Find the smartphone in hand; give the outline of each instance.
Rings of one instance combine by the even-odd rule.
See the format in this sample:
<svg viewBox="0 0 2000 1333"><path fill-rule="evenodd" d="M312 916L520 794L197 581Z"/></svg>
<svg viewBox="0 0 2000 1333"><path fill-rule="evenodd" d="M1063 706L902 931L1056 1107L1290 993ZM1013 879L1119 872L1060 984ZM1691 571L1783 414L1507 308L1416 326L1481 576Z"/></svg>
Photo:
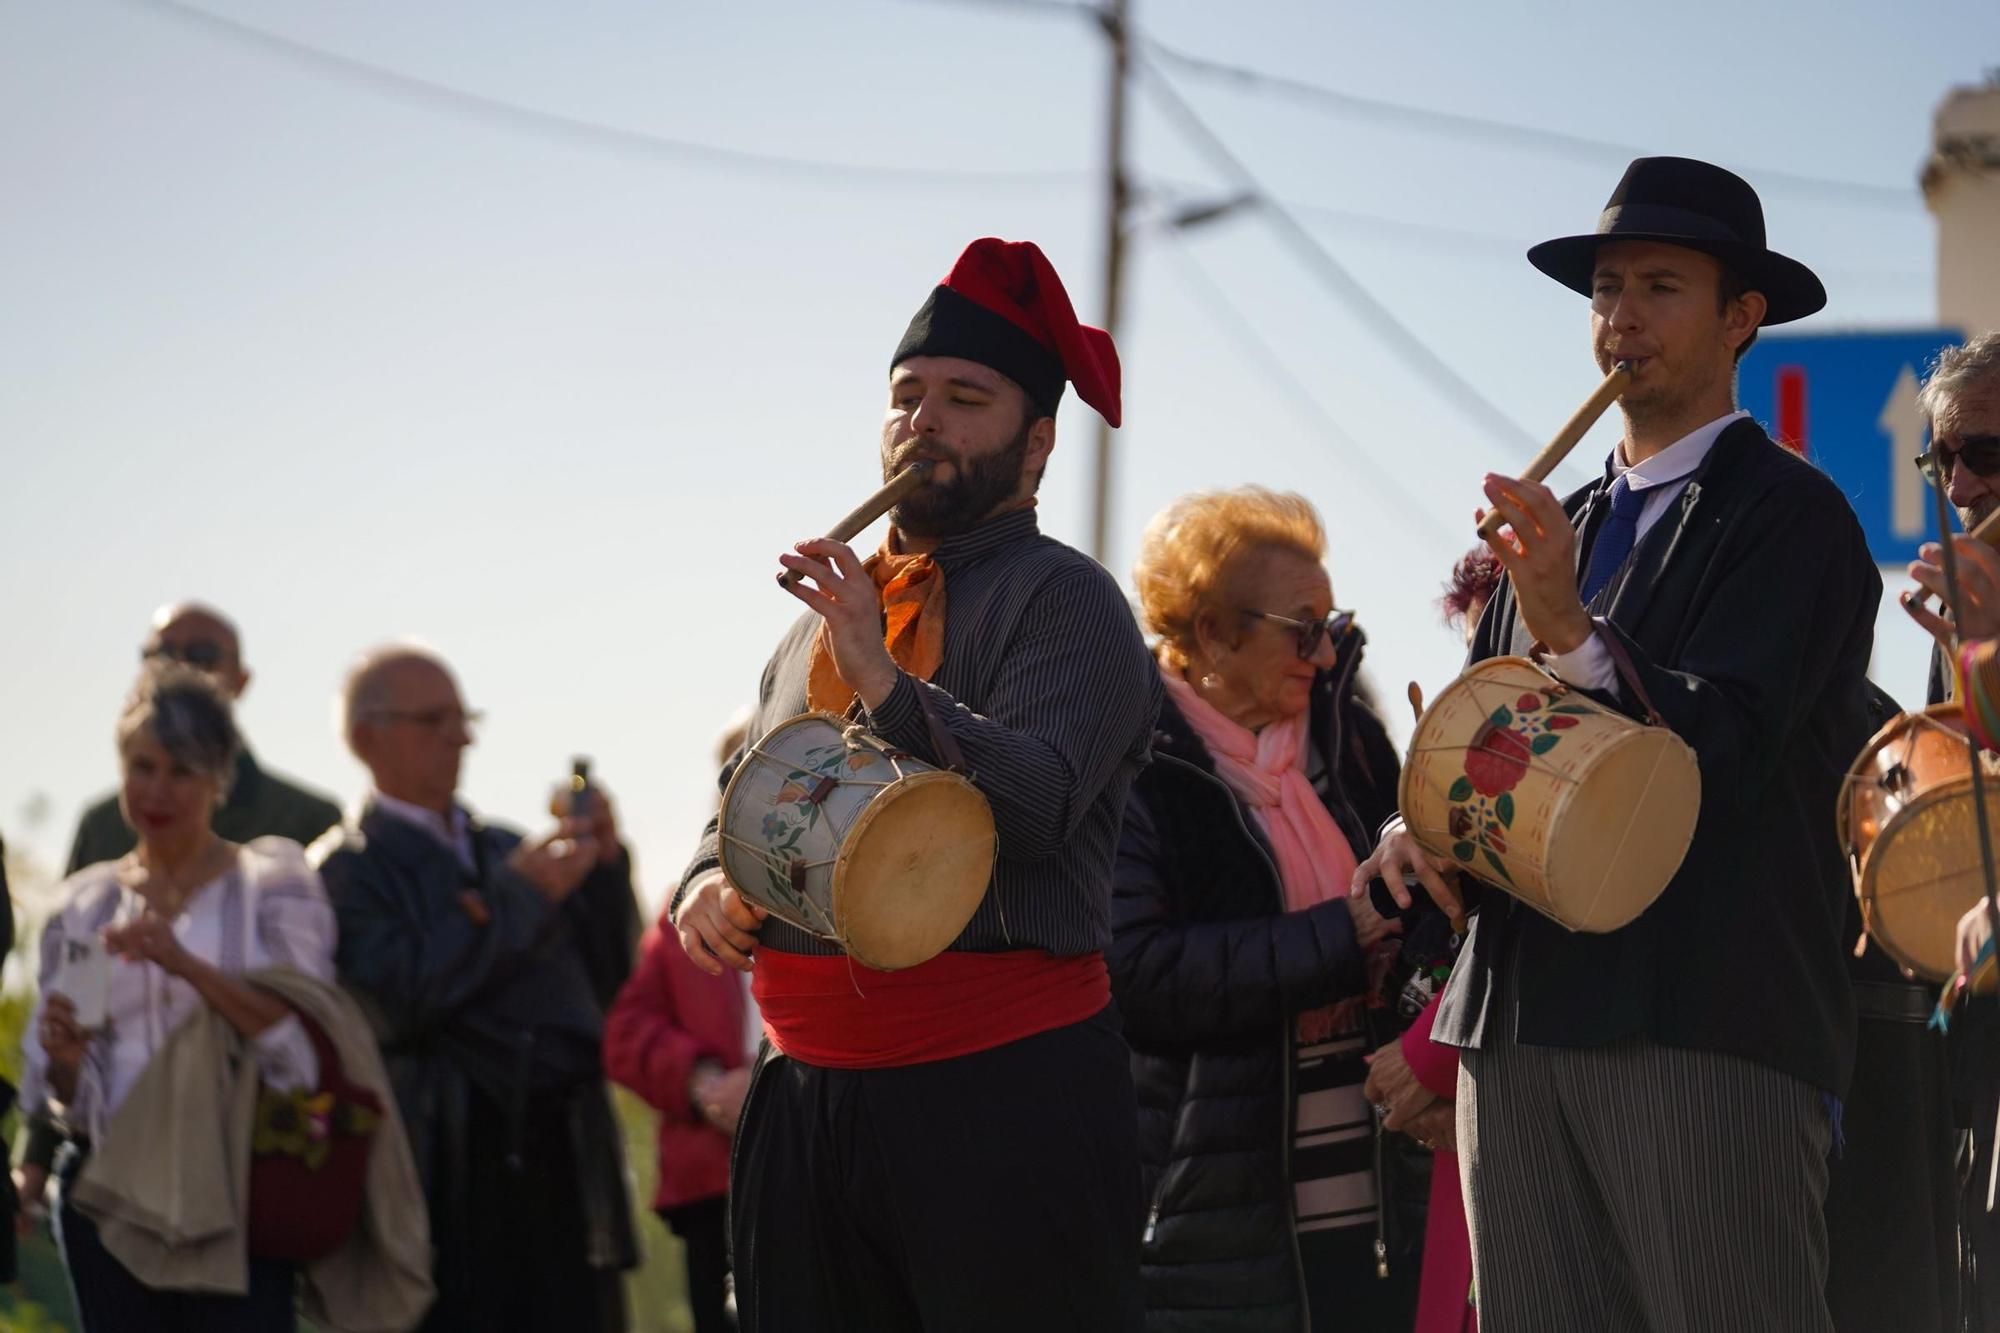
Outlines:
<svg viewBox="0 0 2000 1333"><path fill-rule="evenodd" d="M111 959L102 939L96 936L64 940L62 955L50 989L67 997L74 1007L78 1026L87 1032L101 1029L106 1021Z"/></svg>

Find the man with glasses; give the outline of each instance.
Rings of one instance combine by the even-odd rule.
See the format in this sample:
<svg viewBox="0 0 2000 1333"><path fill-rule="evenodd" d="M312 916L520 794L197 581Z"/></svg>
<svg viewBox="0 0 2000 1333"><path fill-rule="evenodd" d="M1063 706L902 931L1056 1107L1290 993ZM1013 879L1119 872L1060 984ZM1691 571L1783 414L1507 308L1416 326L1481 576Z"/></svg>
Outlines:
<svg viewBox="0 0 2000 1333"><path fill-rule="evenodd" d="M636 1262L618 1128L607 1097L600 1054L604 1015L630 971L639 925L628 857L619 842L611 800L599 789L562 797L566 818L534 840L474 818L457 798L462 758L479 715L465 707L448 666L427 650L397 644L365 654L347 676L341 702L344 738L373 781L360 815L311 849L340 924L336 973L370 1013L429 1201L438 1300L422 1327L428 1333L503 1333L557 1328L612 1333L625 1327L620 1271Z"/></svg>
<svg viewBox="0 0 2000 1333"><path fill-rule="evenodd" d="M1961 1002L1946 1039L1950 1127L1970 1135L1969 1167L1962 1171L1957 1207L1961 1320L1972 1333L2000 1331L2000 1219L1985 1208L1995 1137L1996 1109L2000 1107L2000 1002L1989 996L1968 996ZM1915 461L1928 481L1942 484L1964 530L1968 533L2000 507L2000 331L1988 331L1940 354L1917 399L1931 432L1931 447ZM1950 698L1952 674L1946 655L1959 643L2000 636L2000 553L1963 534L1952 541L1963 604L1958 626L1941 613L1945 588L1941 546L1927 543L1909 571L1917 586L1901 595L1906 610L1937 642L1930 671L1929 703ZM1926 1061L1897 1084L1907 1118L1933 1124L1940 1119L1934 1067ZM1935 1155L1946 1160L1957 1143L1937 1142ZM1930 609L1916 603L1923 591L1936 598Z"/></svg>
<svg viewBox="0 0 2000 1333"><path fill-rule="evenodd" d="M334 801L260 766L245 746L227 797L212 820L218 836L243 843L260 836L282 836L306 846L340 820L340 809ZM232 622L213 608L190 602L166 605L155 613L150 634L140 649L141 662L163 657L191 665L214 678L233 702L240 699L252 677L243 663L240 636ZM85 866L122 857L135 846L135 835L122 819L115 792L88 807L78 826L65 874L72 874Z"/></svg>

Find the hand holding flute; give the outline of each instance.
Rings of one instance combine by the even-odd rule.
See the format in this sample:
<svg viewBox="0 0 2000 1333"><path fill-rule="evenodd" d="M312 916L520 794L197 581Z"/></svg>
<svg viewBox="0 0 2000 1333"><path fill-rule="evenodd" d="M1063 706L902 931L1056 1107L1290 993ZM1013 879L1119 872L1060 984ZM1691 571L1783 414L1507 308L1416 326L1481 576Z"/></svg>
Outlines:
<svg viewBox="0 0 2000 1333"><path fill-rule="evenodd" d="M1927 542L1919 551L1919 560L1909 567L1909 573L1919 586L1902 594L1901 601L1907 613L1950 653L1955 642L2000 636L2000 553L1993 548L2000 540L2000 509L1977 524L1971 533L1954 536L1953 547L1962 602L1955 621L1941 612L1945 585L1940 544ZM1941 609L1931 608L1933 598Z"/></svg>
<svg viewBox="0 0 2000 1333"><path fill-rule="evenodd" d="M919 459L910 463L831 528L826 535L827 541L848 542L926 481L933 465L927 460ZM800 571L790 568L776 577L780 586L790 590L801 577Z"/></svg>
<svg viewBox="0 0 2000 1333"><path fill-rule="evenodd" d="M1507 572L1521 620L1533 636L1557 655L1575 650L1589 639L1595 628L1577 591L1575 565L1576 531L1558 499L1541 481L1568 453L1631 381L1631 365L1621 361L1530 465L1521 479L1488 473L1483 486L1492 508L1479 516L1478 530Z"/></svg>

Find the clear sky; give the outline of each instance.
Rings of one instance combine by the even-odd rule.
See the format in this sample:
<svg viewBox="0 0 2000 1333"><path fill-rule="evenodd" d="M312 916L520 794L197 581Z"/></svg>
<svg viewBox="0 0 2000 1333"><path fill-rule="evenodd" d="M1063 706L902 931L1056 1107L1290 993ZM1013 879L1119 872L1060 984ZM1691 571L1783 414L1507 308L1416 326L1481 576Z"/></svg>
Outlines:
<svg viewBox="0 0 2000 1333"><path fill-rule="evenodd" d="M466 798L490 818L538 825L548 789L585 752L622 806L649 900L677 876L713 796L712 738L753 695L760 666L796 605L771 586L777 551L828 524L872 488L888 357L908 317L967 240L986 233L1041 242L1088 319L1099 314L1104 41L1075 14L1013 5L874 0L719 5L358 0L0 0L0 607L0 832L47 862L60 862L78 809L113 780L112 724L151 608L174 597L210 599L240 620L255 677L241 717L261 759L352 802L365 780L332 733L332 698L347 660L374 641L415 634L440 648L491 721L467 766ZM1985 0L1853 5L1342 4L1133 0L1136 20L1165 47L1338 90L1362 104L1235 86L1165 63L1165 78L1383 310L1512 425L1443 397L1394 336L1249 211L1175 234L1160 219L1233 183L1141 87L1134 90L1133 157L1143 183L1121 340L1127 383L1109 566L1125 575L1146 517L1186 490L1252 481L1304 491L1330 521L1335 592L1370 632L1369 669L1401 736L1403 682L1446 683L1460 660L1431 603L1469 533L1481 473L1521 465L1593 387L1584 305L1519 258L1533 240L1591 226L1631 147L1727 162L1761 187L1774 244L1820 270L1833 301L1807 328L1928 325L1934 316L1933 229L1914 186L1936 101L2000 56L2000 8ZM1069 401L1040 511L1048 531L1086 541L1089 410ZM1877 676L1906 701L1920 697L1923 647L1912 627L1884 618ZM1610 446L1602 428L1562 476L1580 480ZM672 140L762 155L756 161L675 149Z"/></svg>

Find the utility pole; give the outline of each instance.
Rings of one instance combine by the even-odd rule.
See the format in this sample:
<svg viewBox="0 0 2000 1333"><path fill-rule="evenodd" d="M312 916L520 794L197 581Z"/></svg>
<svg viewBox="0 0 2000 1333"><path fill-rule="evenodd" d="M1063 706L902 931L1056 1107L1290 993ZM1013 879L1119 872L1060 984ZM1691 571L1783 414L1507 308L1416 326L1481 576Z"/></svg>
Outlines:
<svg viewBox="0 0 2000 1333"><path fill-rule="evenodd" d="M1130 182L1127 174L1125 137L1129 64L1129 0L1104 0L1098 18L1112 46L1107 124L1105 244L1104 248L1102 326L1115 340L1119 321L1125 237L1125 219L1130 200ZM1101 562L1107 558L1113 470L1112 463L1113 431L1100 417L1095 423L1094 464L1094 494L1090 554Z"/></svg>

